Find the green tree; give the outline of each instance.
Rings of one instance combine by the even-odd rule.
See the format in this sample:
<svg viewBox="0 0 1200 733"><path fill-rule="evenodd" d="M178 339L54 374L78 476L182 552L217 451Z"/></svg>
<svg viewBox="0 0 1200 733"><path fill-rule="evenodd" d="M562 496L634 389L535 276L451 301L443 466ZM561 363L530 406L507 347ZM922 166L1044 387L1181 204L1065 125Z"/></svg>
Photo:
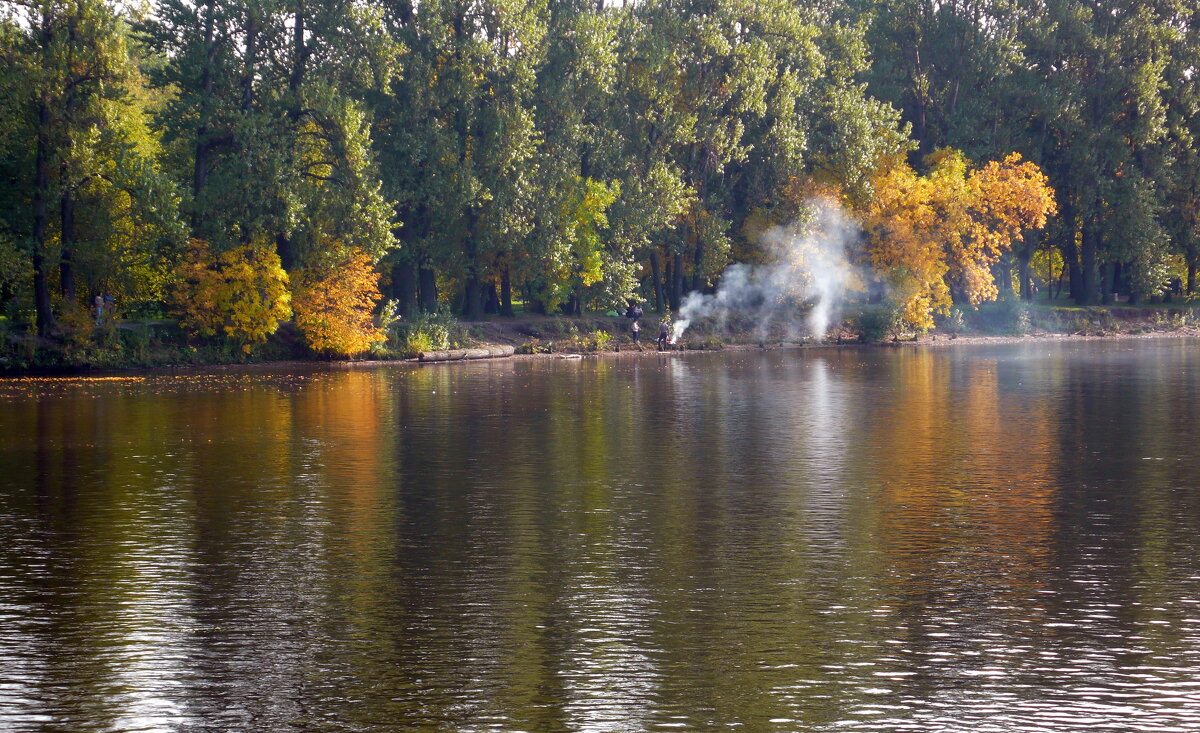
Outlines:
<svg viewBox="0 0 1200 733"><path fill-rule="evenodd" d="M123 287L119 294L135 300L161 297L165 260L184 235L177 219L178 197L168 179L157 168L158 139L147 126L146 113L151 104L128 43L127 27L110 6L99 0L31 0L16 6L12 15L4 19L5 33L12 41L7 72L14 93L6 97L6 117L29 121L12 127L4 150L17 192L5 196L14 205L6 210L4 228L25 245L32 271L34 304L39 335L55 331L55 308L77 305L77 284L82 276L92 292Z"/></svg>
<svg viewBox="0 0 1200 733"><path fill-rule="evenodd" d="M405 74L393 85L391 98L378 105L383 121L381 144L388 178L386 191L397 201L406 245L412 248L400 264L410 274L414 266L420 269L422 294L427 308L436 307L435 268L454 276L461 287L464 315L476 319L483 314L485 281L491 265L509 238L520 239L529 229L530 164L537 142L530 100L545 33L545 4L512 0L435 0L417 4L395 3L386 19L398 41L406 45Z"/></svg>
<svg viewBox="0 0 1200 733"><path fill-rule="evenodd" d="M156 83L176 89L175 98L158 119L172 141L186 150L192 191L191 214L193 234L224 248L263 238L274 242L286 268L302 267L309 259L338 256L322 249L322 242L338 241L379 257L395 246L391 204L383 196L372 149L369 115L360 99L370 90L384 88L391 76L398 51L384 31L381 12L371 4L348 2L314 3L303 0L205 0L195 5L178 0L165 0L153 17L140 26L148 44L165 59L156 71Z"/></svg>

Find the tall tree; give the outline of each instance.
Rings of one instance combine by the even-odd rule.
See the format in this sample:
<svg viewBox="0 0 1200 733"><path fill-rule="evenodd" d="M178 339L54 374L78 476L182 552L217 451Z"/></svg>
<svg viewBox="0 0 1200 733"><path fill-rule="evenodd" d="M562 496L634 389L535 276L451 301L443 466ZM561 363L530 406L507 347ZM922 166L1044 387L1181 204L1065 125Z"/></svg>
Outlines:
<svg viewBox="0 0 1200 733"><path fill-rule="evenodd" d="M383 30L380 10L372 5L353 2L313 3L300 0L165 0L141 27L149 45L164 57L155 80L178 91L159 119L169 136L191 151L192 234L229 248L262 238L273 240L287 269L302 267L308 259L338 258L344 253L324 251L329 243L359 249L377 258L395 245L391 206L383 196L371 146L369 115L360 100L367 91L386 86L398 51Z"/></svg>
<svg viewBox="0 0 1200 733"><path fill-rule="evenodd" d="M111 290L118 284L116 269L121 269L127 286L123 295L148 297L150 292L127 277L155 258L165 239L180 243L183 233L175 219L178 203L173 187L156 169L157 139L146 127L147 100L142 92L142 80L128 46L126 27L113 8L101 0L33 0L20 6L24 16L13 34L16 45L13 61L26 83L9 103L26 113L33 124L17 129L24 134L32 169L18 179L31 190L27 208L13 213L14 218L29 216L28 247L33 277L33 293L39 334L46 335L55 330L56 308L77 306L77 283L82 273L94 291L102 285ZM19 231L24 228L10 220L10 227Z"/></svg>
<svg viewBox="0 0 1200 733"><path fill-rule="evenodd" d="M394 84L391 98L379 106L383 124L381 143L388 178L387 191L397 200L406 243L411 247L403 266L417 265L421 272L421 292L432 296L434 268L455 276L462 294L462 313L472 319L483 315L485 283L490 265L509 237L518 238L529 230L530 162L538 144L530 101L545 36L545 3L514 0L434 0L417 4L398 2L389 7L388 23L399 40L406 45L405 74Z"/></svg>

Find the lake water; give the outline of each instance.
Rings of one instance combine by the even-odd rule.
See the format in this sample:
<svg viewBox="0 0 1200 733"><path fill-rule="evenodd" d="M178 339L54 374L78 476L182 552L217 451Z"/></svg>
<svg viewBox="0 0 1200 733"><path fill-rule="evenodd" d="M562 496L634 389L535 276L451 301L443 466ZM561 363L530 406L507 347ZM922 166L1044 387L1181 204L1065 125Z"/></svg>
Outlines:
<svg viewBox="0 0 1200 733"><path fill-rule="evenodd" d="M795 350L567 360L507 360L442 366L0 381L0 731L627 731L730 728L752 731L1200 731L1200 343L1187 338L931 348Z"/></svg>

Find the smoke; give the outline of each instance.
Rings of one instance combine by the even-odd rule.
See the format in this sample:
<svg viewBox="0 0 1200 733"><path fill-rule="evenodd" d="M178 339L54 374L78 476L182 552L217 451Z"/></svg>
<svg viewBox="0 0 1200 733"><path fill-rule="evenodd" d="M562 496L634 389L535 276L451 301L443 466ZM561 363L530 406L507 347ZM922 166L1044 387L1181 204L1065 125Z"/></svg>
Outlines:
<svg viewBox="0 0 1200 733"><path fill-rule="evenodd" d="M767 254L766 262L757 265L737 264L728 267L721 276L715 294L706 294L694 291L685 296L672 329L672 341L677 341L694 322L711 320L722 331L732 319L753 319L759 339L765 339L772 325L783 324L790 336L798 335L800 323L805 323L809 336L822 340L847 291L857 290L861 281L847 257L847 248L856 236L856 228L836 203L824 199L810 201L810 220L772 228L761 239Z"/></svg>

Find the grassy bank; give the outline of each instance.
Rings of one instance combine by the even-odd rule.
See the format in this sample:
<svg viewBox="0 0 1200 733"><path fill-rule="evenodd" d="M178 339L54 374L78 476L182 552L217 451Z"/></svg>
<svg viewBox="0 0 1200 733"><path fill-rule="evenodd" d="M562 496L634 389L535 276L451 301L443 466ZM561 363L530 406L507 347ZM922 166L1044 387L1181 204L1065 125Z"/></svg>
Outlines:
<svg viewBox="0 0 1200 733"><path fill-rule="evenodd" d="M229 343L191 343L172 320L114 321L70 338L40 339L10 327L0 318L0 374L60 373L164 367L242 364L320 359L307 350L296 328L287 322L271 338L248 351ZM1009 301L985 304L977 309L957 309L938 319L936 330L922 335L905 329L886 307L867 305L845 307L826 337L825 343L854 344L899 343L991 337L1144 335L1157 333L1200 334L1200 309L1188 303L1142 306L1119 305L1086 307ZM599 315L576 317L533 315L465 322L444 315L397 321L387 329L387 340L360 358L374 360L401 360L413 358L419 351L496 344L513 345L518 354L593 354L654 348L660 315L648 312L642 319L641 344L633 343L627 318ZM817 343L807 331L803 312L768 322L749 317L694 323L673 348L686 350L713 350L733 346Z"/></svg>

